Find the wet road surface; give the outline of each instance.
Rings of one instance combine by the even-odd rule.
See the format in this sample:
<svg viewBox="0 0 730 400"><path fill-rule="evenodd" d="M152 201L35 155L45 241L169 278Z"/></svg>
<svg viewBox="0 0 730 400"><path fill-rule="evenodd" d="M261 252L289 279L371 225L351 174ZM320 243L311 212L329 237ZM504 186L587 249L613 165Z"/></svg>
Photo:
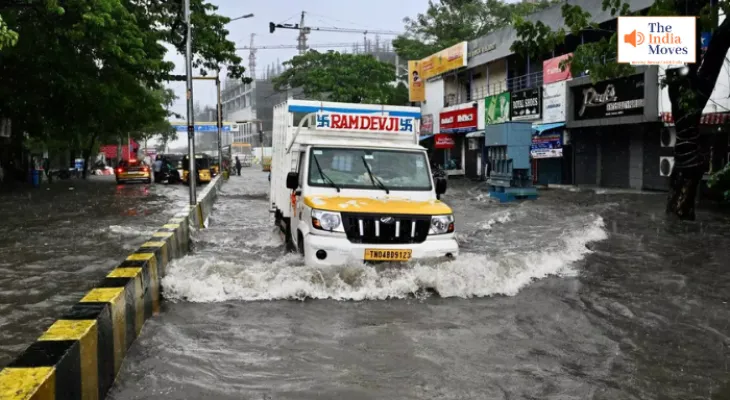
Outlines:
<svg viewBox="0 0 730 400"><path fill-rule="evenodd" d="M129 353L110 399L608 399L706 399L728 380L730 301L730 238L728 217L700 211L698 222L681 224L663 218L664 195L613 193L609 191L544 191L538 201L503 205L492 202L476 185L453 181L445 199L455 210L462 254L456 262L439 265L417 265L406 268L377 268L355 265L325 269L307 269L296 255L287 255L267 210L266 174L252 173L224 184L208 229L196 233L195 253L175 262L162 282L168 299L160 316L148 321Z"/></svg>
<svg viewBox="0 0 730 400"><path fill-rule="evenodd" d="M30 189L0 194L0 295L0 369L22 351L64 312L129 253L133 251L178 210L188 202L187 187L182 185L154 185L140 184L116 185L113 176L90 176L87 181L79 179L62 180L35 190Z"/></svg>

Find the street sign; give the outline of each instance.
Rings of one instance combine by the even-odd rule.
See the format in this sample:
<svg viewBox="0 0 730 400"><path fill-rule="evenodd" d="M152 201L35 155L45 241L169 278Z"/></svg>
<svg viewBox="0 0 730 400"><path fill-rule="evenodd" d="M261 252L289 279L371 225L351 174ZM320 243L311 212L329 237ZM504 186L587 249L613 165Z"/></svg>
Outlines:
<svg viewBox="0 0 730 400"><path fill-rule="evenodd" d="M204 124L195 124L194 129L195 132L217 132L218 129L216 123L206 123ZM238 124L224 123L222 127L222 132L229 132L238 130ZM174 123L172 124L177 132L187 132L187 125L183 123Z"/></svg>

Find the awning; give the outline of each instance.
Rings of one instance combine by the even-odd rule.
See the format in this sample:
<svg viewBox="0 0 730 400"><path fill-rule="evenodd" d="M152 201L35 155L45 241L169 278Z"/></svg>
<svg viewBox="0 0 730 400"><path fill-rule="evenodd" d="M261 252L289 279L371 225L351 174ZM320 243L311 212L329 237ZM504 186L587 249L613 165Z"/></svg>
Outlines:
<svg viewBox="0 0 730 400"><path fill-rule="evenodd" d="M477 131L471 132L466 135L466 138L475 138L484 137L484 132L483 130L481 131Z"/></svg>
<svg viewBox="0 0 730 400"><path fill-rule="evenodd" d="M430 138L434 136L433 134L428 134L430 135L424 135L419 137L419 141L422 141Z"/></svg>
<svg viewBox="0 0 730 400"><path fill-rule="evenodd" d="M555 129L564 127L565 126L565 122L559 122L557 123L553 123L543 124L533 125L533 130L537 131L538 136L545 132L548 131Z"/></svg>

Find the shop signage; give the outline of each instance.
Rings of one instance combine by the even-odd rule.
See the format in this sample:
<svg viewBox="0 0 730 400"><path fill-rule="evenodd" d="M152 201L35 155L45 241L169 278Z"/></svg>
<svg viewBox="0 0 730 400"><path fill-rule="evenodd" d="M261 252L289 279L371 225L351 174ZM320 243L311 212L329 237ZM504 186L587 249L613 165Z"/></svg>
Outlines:
<svg viewBox="0 0 730 400"><path fill-rule="evenodd" d="M481 45L473 50L469 50L468 54L468 58L471 58L479 55L482 54L490 52L496 49L497 46L496 43L488 43L490 44Z"/></svg>
<svg viewBox="0 0 730 400"><path fill-rule="evenodd" d="M485 97L485 111L486 125L488 125L506 122L510 120L510 92L504 92L496 95Z"/></svg>
<svg viewBox="0 0 730 400"><path fill-rule="evenodd" d="M408 77L409 87L409 102L421 102L425 101L425 85L424 81L421 77L422 72L421 61L408 61L408 67L409 73Z"/></svg>
<svg viewBox="0 0 730 400"><path fill-rule="evenodd" d="M439 131L449 133L462 133L474 131L477 129L477 109L473 107L450 111L440 113L440 122Z"/></svg>
<svg viewBox="0 0 730 400"><path fill-rule="evenodd" d="M316 129L325 130L367 131L376 132L406 132L410 133L414 132L414 118L410 117L387 116L363 114L335 113L317 113L316 120Z"/></svg>
<svg viewBox="0 0 730 400"><path fill-rule="evenodd" d="M421 135L428 135L433 134L433 114L424 114L426 115L422 115L421 123L421 127L420 131Z"/></svg>
<svg viewBox="0 0 730 400"><path fill-rule="evenodd" d="M532 142L530 152L532 159L557 158L562 157L562 139L561 134L550 134L541 136L534 135L532 138Z"/></svg>
<svg viewBox="0 0 730 400"><path fill-rule="evenodd" d="M467 66L467 42L463 41L451 47L445 49L425 58L420 61L421 77L424 80L454 70Z"/></svg>
<svg viewBox="0 0 730 400"><path fill-rule="evenodd" d="M540 119L542 114L542 87L535 88L517 91L511 93L511 120L515 121L524 120L531 120Z"/></svg>
<svg viewBox="0 0 730 400"><path fill-rule="evenodd" d="M455 142L451 135L447 134L435 134L434 137L434 147L437 149L451 149L455 147Z"/></svg>
<svg viewBox="0 0 730 400"><path fill-rule="evenodd" d="M574 120L585 120L633 115L640 115L644 113L644 74L638 74L627 77L605 81L594 84L587 84L571 88L573 96Z"/></svg>
<svg viewBox="0 0 730 400"><path fill-rule="evenodd" d="M567 80L571 78L570 65L566 65L564 71L561 67L561 63L571 57L573 53L569 53L564 55L545 60L543 63L543 83L546 84Z"/></svg>
<svg viewBox="0 0 730 400"><path fill-rule="evenodd" d="M547 123L562 122L566 121L565 113L566 109L566 81L561 81L549 84L543 86L543 97L542 99L543 105L542 123Z"/></svg>

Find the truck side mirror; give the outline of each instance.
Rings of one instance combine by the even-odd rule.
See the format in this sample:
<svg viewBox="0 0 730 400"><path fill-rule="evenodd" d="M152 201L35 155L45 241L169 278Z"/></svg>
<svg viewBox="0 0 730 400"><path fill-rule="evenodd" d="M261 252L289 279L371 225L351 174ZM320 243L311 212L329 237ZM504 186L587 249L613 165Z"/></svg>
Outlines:
<svg viewBox="0 0 730 400"><path fill-rule="evenodd" d="M447 180L443 178L437 178L435 184L435 190L437 197L437 199L440 199L440 195L444 194L446 192L447 188Z"/></svg>
<svg viewBox="0 0 730 400"><path fill-rule="evenodd" d="M297 172L289 172L287 176L286 183L287 190L288 189L293 190L297 188L299 185L298 183L299 179L299 173Z"/></svg>

